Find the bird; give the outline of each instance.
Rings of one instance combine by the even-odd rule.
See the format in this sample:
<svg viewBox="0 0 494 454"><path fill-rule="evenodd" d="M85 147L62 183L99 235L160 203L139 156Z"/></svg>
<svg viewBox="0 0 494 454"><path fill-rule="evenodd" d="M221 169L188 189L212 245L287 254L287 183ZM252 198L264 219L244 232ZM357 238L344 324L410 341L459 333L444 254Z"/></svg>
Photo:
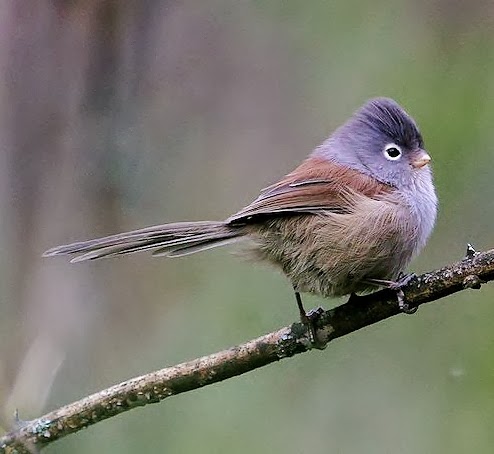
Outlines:
<svg viewBox="0 0 494 454"><path fill-rule="evenodd" d="M200 221L169 223L104 237L55 247L45 252L43 256L76 255L70 262L79 262L151 250L153 256L178 257L246 240L255 259L275 265L284 273L293 287L302 322L310 326L312 321L302 304L301 293L310 293L326 298L365 293L383 286L398 288L403 281L403 273L410 261L422 250L434 227L438 203L430 163L431 157L425 150L422 136L414 119L393 99L381 97L368 100L305 159L299 166L275 183L262 190L254 202L222 221Z"/></svg>

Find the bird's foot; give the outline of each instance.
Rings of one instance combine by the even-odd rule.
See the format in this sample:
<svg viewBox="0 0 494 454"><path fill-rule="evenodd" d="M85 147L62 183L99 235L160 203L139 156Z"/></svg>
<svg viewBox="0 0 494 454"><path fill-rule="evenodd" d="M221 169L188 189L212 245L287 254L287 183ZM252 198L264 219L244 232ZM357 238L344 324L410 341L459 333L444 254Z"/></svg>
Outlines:
<svg viewBox="0 0 494 454"><path fill-rule="evenodd" d="M405 295L402 289L400 288L396 289L396 293L398 302L398 304L400 311L408 315L412 315L413 314L418 310L418 306L412 306L408 303L406 302Z"/></svg>
<svg viewBox="0 0 494 454"><path fill-rule="evenodd" d="M406 302L405 295L402 289L404 286L408 285L411 281L417 277L415 273L405 274L401 272L396 281L377 279L370 279L369 282L388 288L396 292L398 304L400 311L406 314L413 314L417 311L418 307L416 306L412 306Z"/></svg>
<svg viewBox="0 0 494 454"><path fill-rule="evenodd" d="M474 247L471 243L467 243L465 258L469 259L474 257L477 253L476 249Z"/></svg>
<svg viewBox="0 0 494 454"><path fill-rule="evenodd" d="M317 333L317 329L316 325L318 320L325 311L322 307L318 307L307 312L304 309L300 294L299 292L295 291L295 295L300 316L300 320L303 325L306 326L309 336L311 348L315 348L323 351L326 347L326 343L319 340Z"/></svg>

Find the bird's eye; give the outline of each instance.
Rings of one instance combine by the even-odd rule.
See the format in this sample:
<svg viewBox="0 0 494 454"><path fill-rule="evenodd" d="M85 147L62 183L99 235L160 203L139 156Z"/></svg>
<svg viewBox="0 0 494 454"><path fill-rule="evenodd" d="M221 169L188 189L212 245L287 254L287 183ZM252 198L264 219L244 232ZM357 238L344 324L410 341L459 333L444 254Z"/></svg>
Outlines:
<svg viewBox="0 0 494 454"><path fill-rule="evenodd" d="M383 150L383 153L386 158L387 159L393 161L400 159L402 152L401 148L397 145L393 143L390 143L385 146Z"/></svg>

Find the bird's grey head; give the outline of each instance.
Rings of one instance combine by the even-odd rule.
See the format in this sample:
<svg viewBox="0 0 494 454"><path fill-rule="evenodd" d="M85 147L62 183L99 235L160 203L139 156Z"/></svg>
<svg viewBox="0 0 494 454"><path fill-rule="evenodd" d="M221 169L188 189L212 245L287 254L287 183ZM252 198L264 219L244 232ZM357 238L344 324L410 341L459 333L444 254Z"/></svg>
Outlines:
<svg viewBox="0 0 494 454"><path fill-rule="evenodd" d="M313 156L322 157L369 175L386 184L401 188L411 185L417 177L430 176L430 169L428 165L430 158L423 148L423 139L414 120L393 100L388 98L376 98L368 101L344 124L339 128L320 146L314 150Z"/></svg>

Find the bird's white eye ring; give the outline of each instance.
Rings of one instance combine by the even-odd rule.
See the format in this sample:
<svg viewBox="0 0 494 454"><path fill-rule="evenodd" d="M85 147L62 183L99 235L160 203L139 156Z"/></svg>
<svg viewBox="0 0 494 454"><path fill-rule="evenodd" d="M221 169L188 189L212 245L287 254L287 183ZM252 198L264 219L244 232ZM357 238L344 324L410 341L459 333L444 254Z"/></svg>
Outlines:
<svg viewBox="0 0 494 454"><path fill-rule="evenodd" d="M396 144L392 143L390 143L385 146L383 150L383 155L384 153L385 158L391 161L395 161L400 159L402 155L402 151L401 147Z"/></svg>

